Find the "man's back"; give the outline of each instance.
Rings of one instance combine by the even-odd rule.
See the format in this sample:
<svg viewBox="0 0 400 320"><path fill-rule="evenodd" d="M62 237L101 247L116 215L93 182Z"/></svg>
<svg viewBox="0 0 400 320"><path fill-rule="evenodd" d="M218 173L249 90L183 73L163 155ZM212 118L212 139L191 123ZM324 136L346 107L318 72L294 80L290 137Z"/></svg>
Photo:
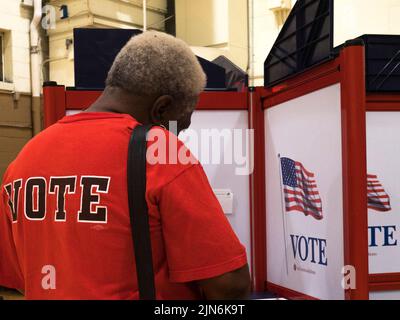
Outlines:
<svg viewBox="0 0 400 320"><path fill-rule="evenodd" d="M28 299L137 299L138 295L127 198L127 156L129 139L136 121L128 115L108 113L85 113L71 117L67 117L41 134L27 145L7 171L3 181L2 196L0 203L0 236L2 243L11 242L14 246L0 249L0 284L25 290ZM184 299L199 298L199 293L195 287L186 283L215 276L242 267L246 262L245 252L229 227L224 216L212 195L207 180L198 164L189 163L170 165L148 165L147 199L149 210L157 293L158 299ZM190 195L183 194L186 184L206 185L196 196L208 200L191 208ZM201 240L205 230L211 230L207 240ZM207 247L207 241L219 242L212 251L213 245Z"/></svg>

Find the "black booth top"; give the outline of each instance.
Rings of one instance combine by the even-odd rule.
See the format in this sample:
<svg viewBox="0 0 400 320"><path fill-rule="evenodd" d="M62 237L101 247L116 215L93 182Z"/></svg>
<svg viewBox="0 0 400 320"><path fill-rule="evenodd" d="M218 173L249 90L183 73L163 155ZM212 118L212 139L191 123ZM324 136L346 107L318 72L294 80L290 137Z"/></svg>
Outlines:
<svg viewBox="0 0 400 320"><path fill-rule="evenodd" d="M333 0L298 0L289 15L264 64L265 87L271 87L318 64L322 63L332 58L333 50Z"/></svg>
<svg viewBox="0 0 400 320"><path fill-rule="evenodd" d="M105 85L105 81L108 72L114 60L118 53L131 37L139 34L143 31L132 29L104 29L82 28L76 28L74 32L75 68L75 88L79 90L103 90ZM225 68L217 63L214 63L200 57L197 57L203 69L207 76L207 82L206 89L219 91L223 90L227 91L232 89L227 84L226 78L228 76Z"/></svg>
<svg viewBox="0 0 400 320"><path fill-rule="evenodd" d="M366 81L367 91L372 92L400 92L400 35L364 35L360 37L364 41L366 49Z"/></svg>

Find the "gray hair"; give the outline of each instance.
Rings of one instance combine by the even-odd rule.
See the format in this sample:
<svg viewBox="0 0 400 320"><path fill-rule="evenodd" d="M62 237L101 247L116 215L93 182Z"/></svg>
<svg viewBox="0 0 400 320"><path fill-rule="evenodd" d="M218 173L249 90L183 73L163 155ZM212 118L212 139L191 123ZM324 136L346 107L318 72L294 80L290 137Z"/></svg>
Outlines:
<svg viewBox="0 0 400 320"><path fill-rule="evenodd" d="M128 92L141 96L154 96L169 95L173 97L177 106L184 111L191 111L195 108L199 94L203 91L206 81L206 77L196 57L189 47L185 42L165 33L148 31L131 39L120 52L117 56L108 74L106 82L106 86L111 87L117 87L123 89Z"/></svg>

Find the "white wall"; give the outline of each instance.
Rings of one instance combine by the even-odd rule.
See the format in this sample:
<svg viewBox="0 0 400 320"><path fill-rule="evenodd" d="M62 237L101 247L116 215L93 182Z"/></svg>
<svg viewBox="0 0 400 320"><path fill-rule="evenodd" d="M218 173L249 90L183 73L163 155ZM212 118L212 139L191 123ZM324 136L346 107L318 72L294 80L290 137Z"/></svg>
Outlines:
<svg viewBox="0 0 400 320"><path fill-rule="evenodd" d="M28 93L31 91L30 78L30 55L29 50L30 44L29 33L30 19L26 16L29 15L29 10L21 9L20 0L0 0L0 31L10 35L10 39L6 44L6 51L9 55L6 67L10 69L8 76L14 85L0 84L0 89L8 89L20 92Z"/></svg>

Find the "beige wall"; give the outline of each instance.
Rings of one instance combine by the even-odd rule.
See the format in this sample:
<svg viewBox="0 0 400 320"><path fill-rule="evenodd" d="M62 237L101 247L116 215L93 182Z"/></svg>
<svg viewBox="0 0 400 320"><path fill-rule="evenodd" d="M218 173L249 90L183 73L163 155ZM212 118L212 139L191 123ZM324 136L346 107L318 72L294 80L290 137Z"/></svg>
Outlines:
<svg viewBox="0 0 400 320"><path fill-rule="evenodd" d="M143 24L143 12L140 4L142 1L133 0L129 1L113 0L53 0L50 4L56 6L63 4L68 6L69 15L69 19L57 19L55 29L48 30L49 40L49 56L46 62L50 64L50 80L54 81L67 86L74 86L74 63L73 46L68 50L65 44L67 39L73 39L73 29L80 27L121 28L142 28ZM167 4L166 0L150 0L148 6L147 21L149 29L165 30L165 23L162 21L165 19Z"/></svg>
<svg viewBox="0 0 400 320"><path fill-rule="evenodd" d="M196 54L208 60L212 60L221 55L224 55L244 70L248 69L248 40L247 17L247 0L207 0L203 1L189 0L176 0L176 30L177 36L188 43Z"/></svg>
<svg viewBox="0 0 400 320"><path fill-rule="evenodd" d="M268 0L265 1L261 0L254 0L253 19L253 33L254 59L252 70L250 70L250 78L253 79L253 85L258 86L262 86L264 82L264 63L281 29L282 25L279 24L274 12L272 10L276 5L276 1ZM289 1L290 8L296 1Z"/></svg>
<svg viewBox="0 0 400 320"><path fill-rule="evenodd" d="M13 97L11 94L0 92L0 184L4 173L10 162L14 160L17 155L22 148L32 137L31 105L31 96L26 94L22 94L19 99L19 101L14 101Z"/></svg>
<svg viewBox="0 0 400 320"><path fill-rule="evenodd" d="M21 0L0 0L0 32L4 32L10 36L6 44L7 57L6 66L10 69L7 73L8 79L13 84L4 84L0 83L0 90L17 91L26 93L31 91L30 78L29 28L30 24L30 10L20 6Z"/></svg>
<svg viewBox="0 0 400 320"><path fill-rule="evenodd" d="M0 183L5 170L9 164L16 156L20 150L29 140L32 136L31 104L30 63L30 41L29 34L30 22L32 14L32 8L28 6L21 6L21 0L0 0L0 31L4 32L7 36L6 43L6 59L7 77L8 83L0 83Z"/></svg>
<svg viewBox="0 0 400 320"><path fill-rule="evenodd" d="M228 44L229 54L226 56L245 71L249 68L249 63L248 49L249 45L248 28L248 8L247 1L241 0L229 0L228 14L229 16L229 40Z"/></svg>
<svg viewBox="0 0 400 320"><path fill-rule="evenodd" d="M254 59L249 59L248 18L248 0L176 0L176 28L177 36L191 45L194 52L210 61L221 55L225 55L241 68L248 71L256 79L255 84L262 84L263 72L263 63L279 32L280 27L271 8L277 5L275 0L254 0L254 38L252 42L254 47ZM86 26L100 27L113 27L124 28L140 26L142 22L141 9L121 1L113 0L66 0L62 1L52 1L51 4L68 4L71 18L62 21L58 20L56 30L49 30L50 61L50 80L69 86L74 86L73 54L72 50L68 51L65 46L65 40L72 37L72 28ZM157 1L153 0L148 4L161 12L166 11L166 1L161 0ZM161 20L161 15L156 12L148 12L149 25ZM164 24L156 26L163 31Z"/></svg>
<svg viewBox="0 0 400 320"><path fill-rule="evenodd" d="M208 0L204 1L190 0L176 0L176 6L177 36L191 45L194 52L206 59L212 60L219 55L224 55L252 76L251 83L255 85L263 84L263 64L280 30L280 26L272 9L279 5L291 3L287 0L254 0L252 10L249 9L247 0ZM254 23L250 27L253 31L249 40L248 15ZM253 49L253 56L249 58L249 44Z"/></svg>
<svg viewBox="0 0 400 320"><path fill-rule="evenodd" d="M364 34L400 34L400 0L335 0L335 45L343 44L347 40L352 39Z"/></svg>
<svg viewBox="0 0 400 320"><path fill-rule="evenodd" d="M196 0L176 0L176 28L177 36L193 46L202 46L209 47L226 46L229 40L229 13L229 2L234 0L204 0L200 1Z"/></svg>

